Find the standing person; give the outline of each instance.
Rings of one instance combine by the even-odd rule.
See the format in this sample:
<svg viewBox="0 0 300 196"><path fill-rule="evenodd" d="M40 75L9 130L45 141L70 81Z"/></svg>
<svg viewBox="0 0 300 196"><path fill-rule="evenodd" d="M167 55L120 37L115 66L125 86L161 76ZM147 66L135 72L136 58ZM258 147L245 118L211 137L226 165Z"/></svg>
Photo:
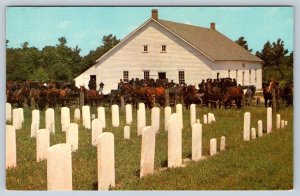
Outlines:
<svg viewBox="0 0 300 196"><path fill-rule="evenodd" d="M104 83L101 81L99 85L100 87L99 91L101 95L102 94L103 94Z"/></svg>
<svg viewBox="0 0 300 196"><path fill-rule="evenodd" d="M96 90L96 82L94 78L91 78L89 82L88 86L90 90Z"/></svg>

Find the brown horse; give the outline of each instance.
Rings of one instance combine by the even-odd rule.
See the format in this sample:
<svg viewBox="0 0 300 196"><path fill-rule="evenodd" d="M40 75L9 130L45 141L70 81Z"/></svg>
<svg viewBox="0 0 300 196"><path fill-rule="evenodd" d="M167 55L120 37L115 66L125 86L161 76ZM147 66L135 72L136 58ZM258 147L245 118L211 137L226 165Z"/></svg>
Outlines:
<svg viewBox="0 0 300 196"><path fill-rule="evenodd" d="M147 99L146 98L148 106L151 108L153 107L156 101L161 105L159 106L164 106L165 102L165 88L161 87L145 87L144 86Z"/></svg>
<svg viewBox="0 0 300 196"><path fill-rule="evenodd" d="M275 89L275 94L277 105L279 102L280 93L279 82L277 81L273 80L268 84L270 85L265 85L263 88L263 94L265 102L265 107L272 106L272 97L273 89Z"/></svg>
<svg viewBox="0 0 300 196"><path fill-rule="evenodd" d="M217 106L218 103L220 109L221 105L220 103L223 97L223 93L221 88L217 86L213 86L213 84L209 83L207 83L206 88L205 95L204 93L203 100L204 102L207 107L208 107L210 102L211 106L216 108Z"/></svg>
<svg viewBox="0 0 300 196"><path fill-rule="evenodd" d="M100 101L101 95L99 93L99 91L95 90L91 89L93 90L87 90L84 86L80 86L80 92L83 92L84 94L85 104L88 103L92 106L94 102L97 106L99 99Z"/></svg>
<svg viewBox="0 0 300 196"><path fill-rule="evenodd" d="M22 107L25 100L25 93L27 88L24 86L22 86L22 87L18 89L13 91L14 90L8 89L7 94L8 98L7 96L7 101L12 104L17 104L18 107Z"/></svg>
<svg viewBox="0 0 300 196"><path fill-rule="evenodd" d="M233 87L230 87L226 90L224 94L223 101L225 107L229 105L230 107L231 105L232 100L234 100L236 104L238 109L240 109L242 107L243 91L240 87L235 86L231 86Z"/></svg>
<svg viewBox="0 0 300 196"><path fill-rule="evenodd" d="M183 99L187 110L188 110L190 105L193 104L198 104L202 103L202 100L198 94L198 90L195 87L195 85L190 85L186 87L181 88L183 89L182 90L181 94L183 95Z"/></svg>

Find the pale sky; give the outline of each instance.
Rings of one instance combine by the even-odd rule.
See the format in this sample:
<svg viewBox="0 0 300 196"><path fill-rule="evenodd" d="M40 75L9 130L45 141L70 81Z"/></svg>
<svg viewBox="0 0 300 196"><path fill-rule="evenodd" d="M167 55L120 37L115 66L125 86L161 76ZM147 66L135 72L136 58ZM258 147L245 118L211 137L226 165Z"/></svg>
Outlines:
<svg viewBox="0 0 300 196"><path fill-rule="evenodd" d="M58 44L58 37L66 36L68 46L73 47L77 45L82 49L81 55L86 55L90 50L94 50L101 45L101 40L104 35L112 34L117 36L117 38L122 39L136 28L138 27L151 17L151 9L155 8L159 10L159 18L166 20L200 26L209 28L211 22L215 22L217 30L233 40L237 40L240 36L244 36L253 52L260 51L268 40L273 42L280 38L284 41L285 45L289 52L293 50L293 22L293 7L7 7L6 12L6 37L9 41L8 47L20 47L21 43L28 41L30 46L36 47L40 49L48 45L54 45Z"/></svg>

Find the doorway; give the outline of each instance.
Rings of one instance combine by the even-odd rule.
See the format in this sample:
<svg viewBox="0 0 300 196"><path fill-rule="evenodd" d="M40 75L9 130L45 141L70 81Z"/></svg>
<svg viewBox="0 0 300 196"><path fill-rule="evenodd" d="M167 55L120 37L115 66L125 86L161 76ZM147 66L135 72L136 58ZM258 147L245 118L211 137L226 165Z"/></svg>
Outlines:
<svg viewBox="0 0 300 196"><path fill-rule="evenodd" d="M166 72L158 72L158 78L164 80L166 79Z"/></svg>
<svg viewBox="0 0 300 196"><path fill-rule="evenodd" d="M96 75L90 75L90 79L92 79L96 81Z"/></svg>

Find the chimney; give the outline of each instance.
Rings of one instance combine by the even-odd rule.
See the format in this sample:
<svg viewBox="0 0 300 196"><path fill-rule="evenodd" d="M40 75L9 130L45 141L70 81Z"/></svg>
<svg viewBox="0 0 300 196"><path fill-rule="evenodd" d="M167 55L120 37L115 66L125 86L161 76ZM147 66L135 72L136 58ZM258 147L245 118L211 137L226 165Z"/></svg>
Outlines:
<svg viewBox="0 0 300 196"><path fill-rule="evenodd" d="M210 28L214 30L215 30L215 23L213 22L211 23L210 24Z"/></svg>
<svg viewBox="0 0 300 196"><path fill-rule="evenodd" d="M158 10L156 9L152 9L152 17L151 18L155 20L158 20Z"/></svg>

